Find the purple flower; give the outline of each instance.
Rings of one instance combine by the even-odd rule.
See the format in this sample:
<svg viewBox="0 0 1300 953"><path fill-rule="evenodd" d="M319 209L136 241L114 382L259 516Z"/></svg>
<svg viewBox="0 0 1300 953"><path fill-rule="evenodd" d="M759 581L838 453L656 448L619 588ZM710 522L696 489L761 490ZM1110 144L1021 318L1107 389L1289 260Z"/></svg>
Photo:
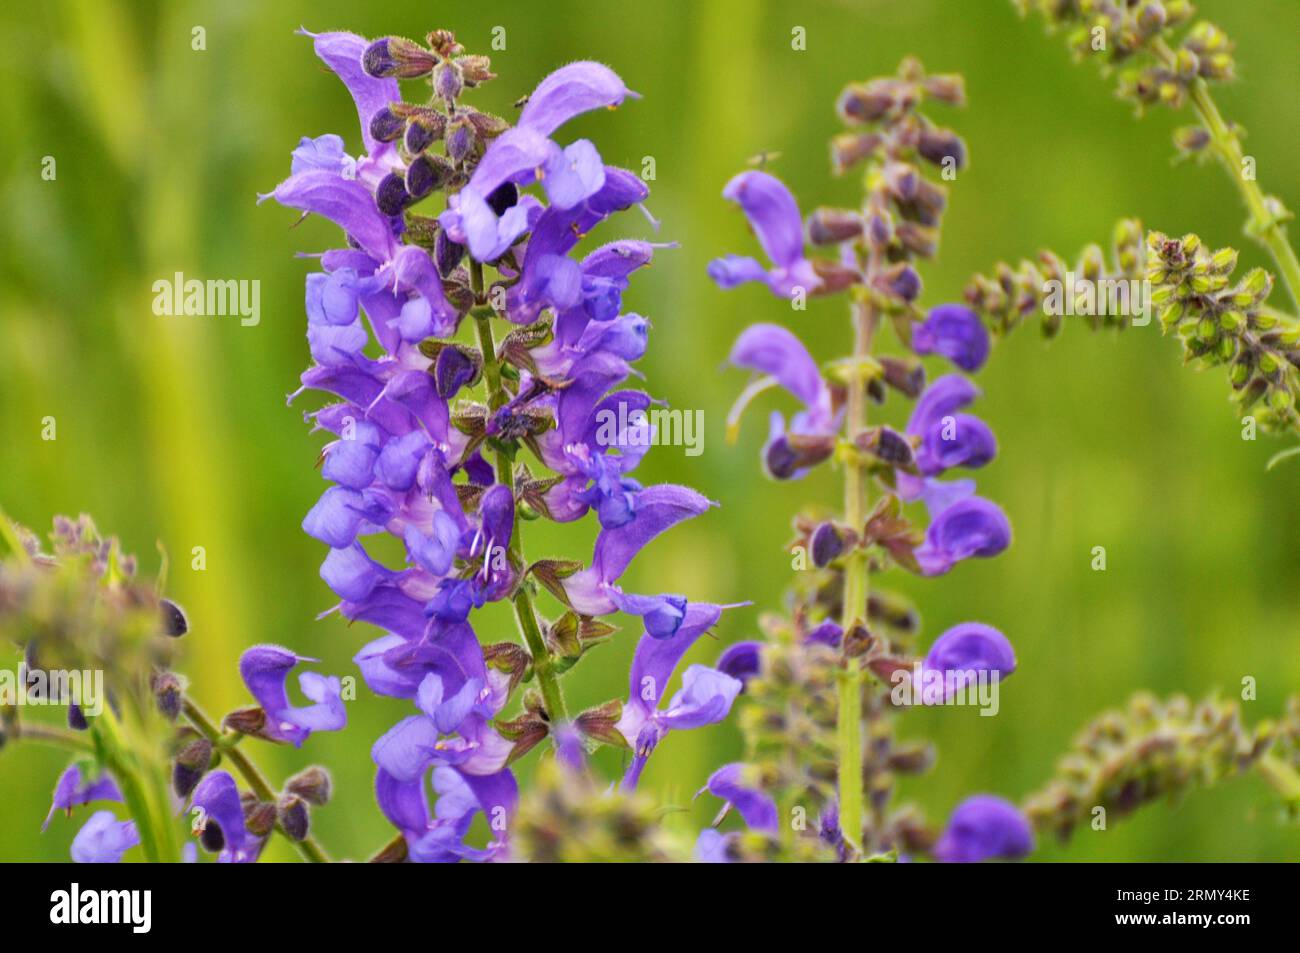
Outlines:
<svg viewBox="0 0 1300 953"><path fill-rule="evenodd" d="M675 729L689 729L717 723L724 719L743 686L739 680L720 671L701 665L691 665L684 674L682 687L662 710L660 705L668 683L679 661L698 638L719 620L723 607L704 603L693 603L687 607L680 628L669 638L659 638L648 630L639 641L630 672L629 698L615 727L635 753L622 782L625 788L634 788L650 755L668 732Z"/></svg>
<svg viewBox="0 0 1300 953"><path fill-rule="evenodd" d="M958 562L968 558L987 558L998 555L1010 545L1011 529L1006 517L998 506L980 497L969 497L953 503L933 518L927 530L925 542L915 550L915 555L924 575L931 576L944 574Z"/></svg>
<svg viewBox="0 0 1300 953"><path fill-rule="evenodd" d="M447 767L435 767L432 772L432 784L437 797L433 813L430 813L424 773L406 780L399 780L381 769L376 776L376 796L382 812L403 835L407 843L409 860L416 863L456 862L462 860L492 860L504 846L508 820L514 814L518 798L517 784L511 772L505 771L486 776L469 776ZM485 849L470 848L463 841L478 810L483 812L494 835L493 842Z"/></svg>
<svg viewBox="0 0 1300 953"><path fill-rule="evenodd" d="M912 329L912 348L919 355L940 354L967 372L974 372L980 369L986 360L990 349L989 335L978 315L970 309L960 304L944 304L931 309L923 322Z"/></svg>
<svg viewBox="0 0 1300 953"><path fill-rule="evenodd" d="M834 445L834 433L840 421L832 414L830 393L817 365L799 339L787 329L775 324L757 324L746 329L735 342L730 357L731 364L766 374L805 404L805 409L792 418L788 429L780 413L774 411L770 419L769 438L762 451L762 458L766 471L776 479L796 479L803 476L809 467L827 458ZM761 380L744 391L730 413L729 420L734 422L765 382Z"/></svg>
<svg viewBox="0 0 1300 953"><path fill-rule="evenodd" d="M313 731L339 730L345 726L347 719L341 695L341 684L339 678L310 672L299 673L299 685L304 695L316 704L304 707L293 706L288 699L286 684L289 672L301 661L316 661L301 657L282 647L271 645L259 645L245 651L240 658L240 673L251 694L256 698L266 714L266 731L271 737L300 746Z"/></svg>
<svg viewBox="0 0 1300 953"><path fill-rule="evenodd" d="M1034 838L1028 822L1018 809L1008 802L996 796L982 794L969 797L955 808L942 835L933 851L935 858L944 863L973 863L991 859L1016 859L1026 855L1034 849Z"/></svg>
<svg viewBox="0 0 1300 953"><path fill-rule="evenodd" d="M743 691L750 679L761 671L761 653L763 642L748 640L731 644L719 657L716 666L719 671L741 681Z"/></svg>
<svg viewBox="0 0 1300 953"><path fill-rule="evenodd" d="M710 777L706 785L696 796L707 791L727 802L722 813L734 807L751 829L774 832L778 829L777 806L774 800L760 788L751 776L753 770L743 763L731 763L717 770Z"/></svg>
<svg viewBox="0 0 1300 953"><path fill-rule="evenodd" d="M232 776L227 771L217 770L208 773L198 784L191 795L190 813L199 812L196 827L203 830L202 840L205 848L219 852L218 861L224 863L254 863L260 854L264 841L250 834L245 825L243 808L238 789Z"/></svg>
<svg viewBox="0 0 1300 953"><path fill-rule="evenodd" d="M111 811L101 810L92 815L74 838L71 848L71 856L75 863L119 863L125 851L139 844L140 839L134 820L119 821Z"/></svg>
<svg viewBox="0 0 1300 953"><path fill-rule="evenodd" d="M631 519L616 526L603 528L597 536L591 566L562 581L571 606L579 613L587 615L607 615L618 610L609 592L639 551L658 535L680 522L699 515L715 504L693 490L680 486L663 484L649 487L634 494L634 514Z"/></svg>
<svg viewBox="0 0 1300 953"><path fill-rule="evenodd" d="M764 281L776 297L791 298L800 290L807 292L818 288L822 283L811 263L804 255L803 222L797 203L787 187L775 177L761 171L746 171L732 178L723 189L723 197L740 205L772 264L769 270L753 257L731 255L711 261L708 274L721 288L728 289L749 281Z"/></svg>
<svg viewBox="0 0 1300 953"><path fill-rule="evenodd" d="M1013 646L999 630L981 623L967 622L951 627L936 639L916 671L921 678L918 701L924 704L942 704L983 674L999 682L1017 669Z"/></svg>
<svg viewBox="0 0 1300 953"><path fill-rule="evenodd" d="M120 790L111 776L106 772L94 779L85 778L80 764L73 764L60 775L53 794L51 806L41 830L46 830L55 813L61 809L70 816L74 807L100 800L121 802L123 798Z"/></svg>
<svg viewBox="0 0 1300 953"><path fill-rule="evenodd" d="M936 380L920 395L905 431L919 441L914 458L920 477L902 471L898 475L898 490L904 500L923 499L932 514L937 514L953 502L973 493L974 485L971 481L940 482L932 478L954 467L979 468L996 457L997 447L996 439L988 426L976 416L958 412L979 396L979 390L968 378L952 373Z"/></svg>

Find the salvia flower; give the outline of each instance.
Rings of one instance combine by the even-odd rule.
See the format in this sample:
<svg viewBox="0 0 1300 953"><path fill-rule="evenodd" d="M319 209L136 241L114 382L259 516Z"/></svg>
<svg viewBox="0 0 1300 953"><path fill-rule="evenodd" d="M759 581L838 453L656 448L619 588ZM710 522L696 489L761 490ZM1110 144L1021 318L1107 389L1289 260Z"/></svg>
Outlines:
<svg viewBox="0 0 1300 953"><path fill-rule="evenodd" d="M101 810L92 815L74 838L71 848L72 859L78 863L119 863L126 851L141 842L134 820L119 821L111 811Z"/></svg>
<svg viewBox="0 0 1300 953"><path fill-rule="evenodd" d="M915 352L922 355L937 354L947 358L966 372L974 372L980 369L987 359L990 348L990 338L984 323L974 311L960 304L944 304L931 309L923 322L912 328L912 347Z"/></svg>
<svg viewBox="0 0 1300 953"><path fill-rule="evenodd" d="M776 297L789 298L801 291L807 293L820 287L822 283L810 261L805 257L803 220L797 203L787 187L780 180L765 172L751 170L737 175L723 188L723 197L740 205L771 263L770 269L752 257L731 255L714 260L709 266L709 275L721 288L728 289L747 282L756 281L766 283Z"/></svg>
<svg viewBox="0 0 1300 953"><path fill-rule="evenodd" d="M1011 675L1017 669L1013 646L999 630L981 623L968 622L951 627L935 640L920 666L922 695L920 700L925 704L944 703L982 675L999 681Z"/></svg>
<svg viewBox="0 0 1300 953"><path fill-rule="evenodd" d="M265 840L250 833L245 823L244 807L234 778L226 771L217 770L207 774L194 790L190 799L190 813L198 812L196 827L201 843L207 851L217 853L219 862L228 863L249 863L257 861Z"/></svg>
<svg viewBox="0 0 1300 953"><path fill-rule="evenodd" d="M300 746L314 730L339 730L346 726L347 717L341 695L340 678L310 672L299 673L299 683L303 694L316 704L301 707L292 705L288 699L286 681L291 670L301 661L309 661L282 647L262 644L246 650L240 658L240 673L250 692L258 701L266 715L266 730L270 737Z"/></svg>
<svg viewBox="0 0 1300 953"><path fill-rule="evenodd" d="M975 863L992 859L1018 859L1033 851L1034 840L1030 825L1024 816L1015 806L996 796L981 794L967 798L955 808L942 835L934 848L934 857L944 863Z"/></svg>

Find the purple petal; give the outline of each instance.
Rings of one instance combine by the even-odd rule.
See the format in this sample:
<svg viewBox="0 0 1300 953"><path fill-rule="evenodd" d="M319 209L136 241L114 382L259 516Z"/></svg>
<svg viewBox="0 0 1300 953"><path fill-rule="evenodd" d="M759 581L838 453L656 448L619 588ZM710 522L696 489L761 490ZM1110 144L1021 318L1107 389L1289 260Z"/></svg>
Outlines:
<svg viewBox="0 0 1300 953"><path fill-rule="evenodd" d="M629 92L618 75L604 65L587 60L569 64L553 72L541 81L530 96L519 118L519 126L533 130L547 137L570 119L584 112L603 107L613 107L621 104Z"/></svg>
<svg viewBox="0 0 1300 953"><path fill-rule="evenodd" d="M390 220L379 212L368 189L357 180L345 179L328 171L310 170L290 177L275 188L272 196L282 205L321 215L343 228L364 250L377 260L387 261L397 249Z"/></svg>
<svg viewBox="0 0 1300 953"><path fill-rule="evenodd" d="M955 808L944 832L934 849L935 858L946 863L973 863L991 859L1013 859L1025 856L1034 849L1034 837L1028 822L1016 807L999 797L982 794L969 797Z"/></svg>
<svg viewBox="0 0 1300 953"><path fill-rule="evenodd" d="M638 642L630 672L629 685L629 699L624 713L635 709L640 712L638 724L630 725L624 735L631 743L634 739L646 717L658 708L677 664L698 638L716 624L721 615L722 607L713 604L693 602L687 607L685 619L676 634L670 639L658 639L646 634Z"/></svg>
<svg viewBox="0 0 1300 953"><path fill-rule="evenodd" d="M730 354L731 364L770 375L783 387L799 399L820 419L830 421L830 395L817 365L799 339L787 329L776 324L755 324L746 329L737 340Z"/></svg>
<svg viewBox="0 0 1300 953"><path fill-rule="evenodd" d="M73 807L101 800L121 802L123 798L120 790L111 776L106 772L93 780L85 778L79 764L74 764L66 769L60 776L53 794L51 807L42 826L42 831L46 830L55 813L61 809L70 813Z"/></svg>
<svg viewBox="0 0 1300 953"><path fill-rule="evenodd" d="M1000 681L1016 671L1016 660L1013 647L1003 634L993 627L979 623L969 622L952 627L936 639L926 656L922 667L924 671L944 673L945 692L950 684L954 692L976 677L976 673L986 672Z"/></svg>
<svg viewBox="0 0 1300 953"><path fill-rule="evenodd" d="M76 835L71 846L71 856L75 863L119 863L125 851L139 844L140 840L134 821L119 821L111 811L104 810L94 813Z"/></svg>
<svg viewBox="0 0 1300 953"><path fill-rule="evenodd" d="M989 334L976 312L960 304L945 304L931 309L922 323L912 329L912 348L918 355L941 354L967 372L977 371L986 361L990 347Z"/></svg>
<svg viewBox="0 0 1300 953"><path fill-rule="evenodd" d="M1010 524L1001 509L994 504L980 497L970 497L954 503L935 517L928 528L925 543L914 552L925 575L940 575L946 572L957 562L970 557L987 558L999 554L1009 546L1011 537Z"/></svg>
<svg viewBox="0 0 1300 953"><path fill-rule="evenodd" d="M362 55L369 44L367 40L357 35L344 32L331 32L312 35L315 53L344 83L355 102L362 134L367 153L372 155L386 146L372 139L369 131L370 121L376 112L401 98L397 79L372 77L363 70L361 64Z"/></svg>
<svg viewBox="0 0 1300 953"><path fill-rule="evenodd" d="M745 777L747 766L741 763L733 763L720 768L710 777L706 786L700 793L706 790L714 795L727 801L730 806L735 807L750 828L758 830L777 831L777 806L774 800Z"/></svg>
<svg viewBox="0 0 1300 953"><path fill-rule="evenodd" d="M761 671L761 651L764 644L753 639L732 644L720 655L716 665L717 669L742 682L742 686L747 686L749 680Z"/></svg>
<svg viewBox="0 0 1300 953"><path fill-rule="evenodd" d="M743 686L741 681L727 674L704 665L695 664L688 667L683 676L683 687L673 697L668 706L659 716L659 721L664 727L675 730L693 729L720 722L725 719Z"/></svg>
<svg viewBox="0 0 1300 953"><path fill-rule="evenodd" d="M288 699L286 683L289 672L302 660L294 653L276 645L258 645L247 650L240 656L240 673L250 692L265 711L267 731L270 735L298 746L315 730L338 730L346 726L346 715L341 696L341 684L338 678L311 673L301 673L299 680L303 693L316 704L304 707L293 706Z"/></svg>
<svg viewBox="0 0 1300 953"><path fill-rule="evenodd" d="M259 840L251 836L245 826L243 808L238 789L233 777L225 770L211 771L201 780L191 796L191 814L196 809L200 810L205 823L215 823L222 832L224 843L219 859L224 862L254 862L261 847Z"/></svg>
<svg viewBox="0 0 1300 953"><path fill-rule="evenodd" d="M803 221L796 201L786 186L777 178L761 171L750 170L733 177L723 189L723 197L740 205L770 260L780 268L791 268L803 260Z"/></svg>

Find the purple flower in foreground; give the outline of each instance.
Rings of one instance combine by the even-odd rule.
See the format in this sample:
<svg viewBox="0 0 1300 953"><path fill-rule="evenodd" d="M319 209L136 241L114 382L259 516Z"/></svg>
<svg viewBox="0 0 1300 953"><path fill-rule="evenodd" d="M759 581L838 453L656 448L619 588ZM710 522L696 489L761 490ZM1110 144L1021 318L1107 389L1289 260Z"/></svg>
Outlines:
<svg viewBox="0 0 1300 953"><path fill-rule="evenodd" d="M339 678L306 671L299 675L299 684L304 695L316 704L304 707L293 706L288 699L286 684L289 672L301 661L312 661L279 646L261 645L246 650L240 658L240 673L251 694L256 698L266 714L266 731L271 737L300 746L313 731L339 730L345 726L347 719L341 695L341 684Z"/></svg>
<svg viewBox="0 0 1300 953"><path fill-rule="evenodd" d="M401 831L406 841L409 860L418 863L455 862L462 859L482 861L493 859L503 847L508 818L513 815L518 801L518 789L512 774L506 771L487 776L466 776L449 767L435 767L432 773L433 788L437 796L434 811L430 813L424 774L402 781L380 769L376 779L376 794L379 805L386 818ZM486 849L466 847L464 839L478 810L483 812L495 837Z"/></svg>
<svg viewBox="0 0 1300 953"><path fill-rule="evenodd" d="M944 304L931 309L924 320L912 329L912 348L918 355L941 354L968 373L978 371L987 359L990 348L989 334L983 323L974 311L960 304Z"/></svg>
<svg viewBox="0 0 1300 953"><path fill-rule="evenodd" d="M959 561L969 558L987 558L998 555L1010 545L1011 527L1005 515L997 505L980 497L969 497L953 503L935 516L927 529L925 542L915 550L915 555L924 575L932 576L945 574Z"/></svg>
<svg viewBox="0 0 1300 953"><path fill-rule="evenodd" d="M647 631L638 644L630 674L629 698L615 727L633 750L634 756L621 784L626 788L634 788L650 755L669 731L695 728L723 721L743 686L739 680L718 670L701 665L691 665L683 675L682 687L663 709L659 708L666 687L678 663L694 642L721 618L722 606L695 602L687 608L681 626L671 638L659 638Z"/></svg>
<svg viewBox="0 0 1300 953"><path fill-rule="evenodd" d="M944 863L972 863L992 859L1017 859L1033 851L1034 838L1028 821L1015 806L996 796L982 794L969 797L955 808L942 835L933 851L935 858Z"/></svg>
<svg viewBox="0 0 1300 953"><path fill-rule="evenodd" d="M767 375L805 404L805 409L792 418L788 430L780 413L774 411L770 419L769 438L762 451L762 459L766 471L775 479L796 479L804 475L808 468L826 459L834 446L834 434L839 422L831 410L831 395L817 365L800 340L789 330L774 324L756 324L743 331L731 350L730 363ZM744 391L728 417L733 422L764 383L760 381Z"/></svg>
<svg viewBox="0 0 1300 953"><path fill-rule="evenodd" d="M238 789L232 776L227 771L217 770L207 774L192 793L190 812L198 811L201 823L195 827L201 830L200 839L207 850L219 853L218 861L224 863L250 863L256 861L265 841L250 834L245 824L243 807Z"/></svg>
<svg viewBox="0 0 1300 953"><path fill-rule="evenodd" d="M134 821L119 821L111 811L101 810L92 815L76 835L71 846L71 858L78 863L119 863L125 851L139 844L140 838Z"/></svg>
<svg viewBox="0 0 1300 953"><path fill-rule="evenodd" d="M810 292L823 284L804 253L803 220L794 197L781 181L768 173L751 170L738 174L729 181L723 191L723 197L740 205L773 266L769 270L753 257L732 255L713 260L708 267L709 276L722 288L728 289L750 281L765 282L776 297L791 298L800 290Z"/></svg>

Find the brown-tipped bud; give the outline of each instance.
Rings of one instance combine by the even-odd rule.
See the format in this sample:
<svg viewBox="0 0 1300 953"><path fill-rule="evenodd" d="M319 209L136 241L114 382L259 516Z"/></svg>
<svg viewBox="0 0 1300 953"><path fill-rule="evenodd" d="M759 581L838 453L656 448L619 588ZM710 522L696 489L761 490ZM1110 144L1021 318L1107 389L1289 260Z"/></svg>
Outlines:
<svg viewBox="0 0 1300 953"><path fill-rule="evenodd" d="M464 85L471 88L496 78L496 74L491 71L490 58L484 55L469 55L460 57L457 61L461 69Z"/></svg>
<svg viewBox="0 0 1300 953"><path fill-rule="evenodd" d="M450 276L463 259L466 251L465 246L457 243L448 237L445 232L440 230L435 240L434 249L434 261L441 277L446 278Z"/></svg>
<svg viewBox="0 0 1300 953"><path fill-rule="evenodd" d="M855 658L867 655L877 646L877 639L864 624L858 623L849 628L844 635L842 646L842 652L845 658Z"/></svg>
<svg viewBox="0 0 1300 953"><path fill-rule="evenodd" d="M159 609L162 622L162 629L164 634L171 637L179 637L185 635L189 630L188 620L184 612L178 604L163 597L159 602Z"/></svg>
<svg viewBox="0 0 1300 953"><path fill-rule="evenodd" d="M940 74L927 77L922 81L921 85L926 94L933 99L951 105L962 106L966 103L964 77L959 74Z"/></svg>
<svg viewBox="0 0 1300 953"><path fill-rule="evenodd" d="M449 58L464 53L464 47L456 40L453 30L439 29L426 34L426 41L432 51L442 58Z"/></svg>
<svg viewBox="0 0 1300 953"><path fill-rule="evenodd" d="M173 789L179 798L185 799L192 792L209 768L212 760L213 744L205 738L196 738L183 746L176 755L173 763L172 780Z"/></svg>
<svg viewBox="0 0 1300 953"><path fill-rule="evenodd" d="M250 833L257 837L266 837L271 833L277 820L276 803L269 801L261 801L250 792L245 792L241 795L245 824Z"/></svg>
<svg viewBox="0 0 1300 953"><path fill-rule="evenodd" d="M294 775L286 781L285 790L301 798L312 805L321 806L328 802L332 793L332 781L330 773L323 766L313 765Z"/></svg>
<svg viewBox="0 0 1300 953"><path fill-rule="evenodd" d="M1173 134L1174 144L1183 153L1197 153L1205 149L1211 141L1210 133L1203 127L1198 125L1178 127Z"/></svg>
<svg viewBox="0 0 1300 953"><path fill-rule="evenodd" d="M362 54L362 68L369 76L380 77L415 78L429 74L437 64L437 58L428 50L411 40L399 37L387 37L373 41Z"/></svg>
<svg viewBox="0 0 1300 953"><path fill-rule="evenodd" d="M524 647L512 642L501 642L483 647L484 660L487 666L508 674L510 678L510 692L525 678L532 663L531 657Z"/></svg>
<svg viewBox="0 0 1300 953"><path fill-rule="evenodd" d="M414 201L406 189L405 176L397 173L390 173L382 178L376 188L375 199L377 208L384 214L392 216L400 214Z"/></svg>
<svg viewBox="0 0 1300 953"><path fill-rule="evenodd" d="M841 555L845 548L845 534L833 523L828 521L822 523L815 528L810 539L810 549L813 562L817 568L824 568Z"/></svg>
<svg viewBox="0 0 1300 953"><path fill-rule="evenodd" d="M833 245L856 239L863 234L864 224L862 216L854 210L820 207L809 216L807 224L808 241L815 245Z"/></svg>
<svg viewBox="0 0 1300 953"><path fill-rule="evenodd" d="M885 165L883 172L884 182L890 194L897 202L904 203L911 202L916 198L923 179L918 169L909 163L892 161Z"/></svg>
<svg viewBox="0 0 1300 953"><path fill-rule="evenodd" d="M843 89L836 103L836 112L847 125L858 125L878 121L886 116L897 106L909 105L906 94L906 85L891 79L879 78L863 83L851 83Z"/></svg>
<svg viewBox="0 0 1300 953"><path fill-rule="evenodd" d="M243 734L262 737L266 724L266 714L260 706L250 706L234 710L226 715L222 722L223 728Z"/></svg>
<svg viewBox="0 0 1300 953"><path fill-rule="evenodd" d="M911 221L905 220L899 223L895 233L899 241L907 251L921 258L933 258L937 250L939 233L937 228Z"/></svg>
<svg viewBox="0 0 1300 953"><path fill-rule="evenodd" d="M305 800L294 794L282 794L276 805L276 812L279 823L287 835L295 841L302 841L308 836L310 825L310 815L308 806Z"/></svg>
<svg viewBox="0 0 1300 953"><path fill-rule="evenodd" d="M915 472L916 467L913 446L906 437L887 426L877 426L858 434L854 441L856 446L892 467L909 472Z"/></svg>
<svg viewBox="0 0 1300 953"><path fill-rule="evenodd" d="M885 383L911 399L917 398L925 387L926 376L923 364L918 359L884 356L879 359L883 372L883 379Z"/></svg>
<svg viewBox="0 0 1300 953"><path fill-rule="evenodd" d="M964 141L950 129L935 127L929 127L922 130L917 145L917 152L929 162L939 166L949 165L958 169L965 168L967 159L967 151Z"/></svg>
<svg viewBox="0 0 1300 953"><path fill-rule="evenodd" d="M514 743L507 760L508 765L525 754L545 738L549 732L549 720L541 710L528 709L517 718L506 722L498 721L493 724L502 736ZM528 705L527 695L524 703Z"/></svg>
<svg viewBox="0 0 1300 953"><path fill-rule="evenodd" d="M602 743L617 747L630 747L630 742L615 727L622 716L623 701L614 699L601 705L583 712L575 718L575 725L582 734Z"/></svg>
<svg viewBox="0 0 1300 953"><path fill-rule="evenodd" d="M178 675L169 671L159 671L152 678L152 689L155 701L159 711L168 721L175 721L182 709L184 696L183 683Z"/></svg>
<svg viewBox="0 0 1300 953"><path fill-rule="evenodd" d="M405 132L407 124L405 120L399 116L389 107L383 107L372 116L368 125L369 132L372 138L381 142L394 142L401 138Z"/></svg>
<svg viewBox="0 0 1300 953"><path fill-rule="evenodd" d="M876 132L868 133L842 133L832 138L830 145L831 161L833 171L837 176L873 155L880 147L884 138Z"/></svg>
<svg viewBox="0 0 1300 953"><path fill-rule="evenodd" d="M445 129L445 120L430 122L420 119L414 118L405 125L403 137L403 144L408 152L414 155L422 153L441 137ZM440 113L433 114L440 117Z"/></svg>
<svg viewBox="0 0 1300 953"><path fill-rule="evenodd" d="M905 303L910 303L919 296L922 286L920 276L911 265L901 262L884 269L875 279L875 287L891 297Z"/></svg>
<svg viewBox="0 0 1300 953"><path fill-rule="evenodd" d="M412 200L419 200L444 187L452 176L454 169L450 162L444 157L425 153L415 157L407 168L404 182L405 190Z"/></svg>

